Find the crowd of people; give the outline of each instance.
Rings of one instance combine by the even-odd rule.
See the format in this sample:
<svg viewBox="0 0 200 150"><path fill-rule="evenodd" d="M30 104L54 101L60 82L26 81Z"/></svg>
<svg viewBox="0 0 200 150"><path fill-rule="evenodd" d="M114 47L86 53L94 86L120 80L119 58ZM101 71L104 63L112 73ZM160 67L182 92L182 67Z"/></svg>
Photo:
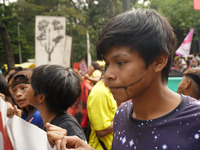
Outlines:
<svg viewBox="0 0 200 150"><path fill-rule="evenodd" d="M199 68L200 66L200 60L199 53L194 54L196 55L192 54L187 57L175 56L173 62L171 66L170 73L182 73L186 70L190 68Z"/></svg>
<svg viewBox="0 0 200 150"><path fill-rule="evenodd" d="M98 60L104 60L105 64L101 64L98 62L92 62L88 70L87 74L82 74L77 70L67 69L57 65L41 65L32 70L16 70L8 74L7 79L0 75L0 95L6 102L8 106L8 117L16 115L27 121L36 125L47 132L48 140L52 147L56 146L57 150L65 149L106 150L114 150L137 149L141 150L150 149L163 149L200 150L200 145L199 141L200 137L200 101L200 81L199 56L190 57L186 60L182 57L173 57L173 53L176 48L176 37L172 28L165 17L162 16L154 10L148 10L135 9L131 11L123 13L113 18L107 23L99 37L97 44L97 56ZM179 85L177 93L169 89L167 85L169 72L183 72L183 79Z"/></svg>

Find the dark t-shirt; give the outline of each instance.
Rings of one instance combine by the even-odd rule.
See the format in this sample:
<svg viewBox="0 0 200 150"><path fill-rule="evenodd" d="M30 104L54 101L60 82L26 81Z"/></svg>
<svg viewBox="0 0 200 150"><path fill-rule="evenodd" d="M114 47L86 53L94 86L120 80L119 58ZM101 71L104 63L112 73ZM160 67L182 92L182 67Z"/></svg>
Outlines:
<svg viewBox="0 0 200 150"><path fill-rule="evenodd" d="M86 139L82 129L78 123L75 119L74 117L67 113L60 113L62 114L58 114L50 123L52 124L60 127L67 130L67 136L72 136L76 135L77 136L83 140L87 141L86 140ZM43 125L42 128L42 129L46 131L46 129Z"/></svg>
<svg viewBox="0 0 200 150"><path fill-rule="evenodd" d="M134 119L131 116L134 108L131 101L126 102L120 106L116 113L114 121L114 127L113 134L114 132L112 149L115 150L130 150L128 149L135 150L200 150L200 102L193 98L186 96L182 95L182 100L178 107L166 115L162 117L156 119L143 121Z"/></svg>

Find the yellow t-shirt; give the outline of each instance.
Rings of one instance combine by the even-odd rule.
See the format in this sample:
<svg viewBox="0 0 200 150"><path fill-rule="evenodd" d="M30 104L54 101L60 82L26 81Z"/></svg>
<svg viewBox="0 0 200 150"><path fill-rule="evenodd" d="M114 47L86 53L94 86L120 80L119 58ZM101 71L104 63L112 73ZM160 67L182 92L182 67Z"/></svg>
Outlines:
<svg viewBox="0 0 200 150"><path fill-rule="evenodd" d="M88 115L90 122L91 129L91 133L89 139L89 145L93 147L94 149L99 150L103 150L103 149L97 138L95 130L103 130L109 127L114 118L115 113L117 109L117 104L113 97L112 93L110 91L104 84L101 79L100 81L95 84L90 93L88 98L87 105ZM114 133L111 133L101 138L100 139L105 145L108 150L110 150L112 146L113 134Z"/></svg>

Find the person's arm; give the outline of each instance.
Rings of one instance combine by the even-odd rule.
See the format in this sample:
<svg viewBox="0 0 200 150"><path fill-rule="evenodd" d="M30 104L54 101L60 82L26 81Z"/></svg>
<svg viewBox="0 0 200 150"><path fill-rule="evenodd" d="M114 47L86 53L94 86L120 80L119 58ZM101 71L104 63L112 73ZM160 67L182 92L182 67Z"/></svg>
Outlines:
<svg viewBox="0 0 200 150"><path fill-rule="evenodd" d="M88 76L90 75L86 74L85 73L85 78L90 81L94 83L97 83L100 79L102 77L97 77L93 78Z"/></svg>
<svg viewBox="0 0 200 150"><path fill-rule="evenodd" d="M113 132L113 122L111 122L111 125L107 128L103 130L101 130L95 131L98 138L99 137L103 137Z"/></svg>
<svg viewBox="0 0 200 150"><path fill-rule="evenodd" d="M66 150L66 148L70 149L71 150L95 150L85 142L76 136L65 136L61 139L63 140L60 140L56 141L56 149L59 150Z"/></svg>

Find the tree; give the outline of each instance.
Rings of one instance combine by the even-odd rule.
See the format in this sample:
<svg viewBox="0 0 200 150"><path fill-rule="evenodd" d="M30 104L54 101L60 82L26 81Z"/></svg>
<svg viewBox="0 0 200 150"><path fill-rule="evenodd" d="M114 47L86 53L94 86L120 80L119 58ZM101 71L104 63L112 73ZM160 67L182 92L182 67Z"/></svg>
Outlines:
<svg viewBox="0 0 200 150"><path fill-rule="evenodd" d="M6 27L0 22L0 32L2 40L3 43L6 56L6 60L8 67L9 68L13 66L14 66L15 62L12 49L11 48L11 44L9 35Z"/></svg>
<svg viewBox="0 0 200 150"><path fill-rule="evenodd" d="M135 6L137 8L149 8L157 10L157 11L168 19L173 28L178 40L178 47L183 41L183 40L190 30L191 28L195 29L194 14L193 5L193 1L183 0L149 0L149 3L146 5L144 5L145 3L140 4L136 3ZM192 50L190 50L194 53L197 52L197 39L195 33L194 35L192 47ZM196 19L199 20L200 12L199 10L197 13L198 18ZM198 21L198 27L200 24L199 23Z"/></svg>
<svg viewBox="0 0 200 150"><path fill-rule="evenodd" d="M9 25L8 21L9 22L13 16L12 13L12 7L8 6L5 5L5 1L4 3L0 4L0 13L2 17L0 19L0 33L1 37L0 41L1 40L3 44L1 45L0 46L4 51L0 51L2 52L0 53L4 55L1 55L1 59L5 61L4 63L2 62L0 63L2 67L2 65L6 62L8 66L8 68L12 67L13 65L14 67L15 61L13 54L10 37L9 34L9 30L8 32L7 26Z"/></svg>
<svg viewBox="0 0 200 150"><path fill-rule="evenodd" d="M92 56L94 61L96 58L96 43L98 39L99 34L107 21L114 16L122 12L122 2L119 0L85 0L87 1L79 0L75 1L69 0L54 0L56 1L48 0L18 0L18 1L9 5L9 6L13 8L12 11L14 15L10 15L16 19L10 19L7 26L9 32L11 36L11 45L13 48L14 55L17 63L19 62L18 55L18 40L21 44L22 54L22 58L23 62L30 58L34 58L35 46L35 16L39 15L58 16L64 16L66 19L66 34L73 37L73 44L72 46L73 52L72 58L74 62L80 62L84 57L87 61L87 55L86 30L88 30L90 35L91 49ZM20 23L20 41L17 35L17 27L16 29L18 23ZM2 46L0 42L0 47Z"/></svg>

